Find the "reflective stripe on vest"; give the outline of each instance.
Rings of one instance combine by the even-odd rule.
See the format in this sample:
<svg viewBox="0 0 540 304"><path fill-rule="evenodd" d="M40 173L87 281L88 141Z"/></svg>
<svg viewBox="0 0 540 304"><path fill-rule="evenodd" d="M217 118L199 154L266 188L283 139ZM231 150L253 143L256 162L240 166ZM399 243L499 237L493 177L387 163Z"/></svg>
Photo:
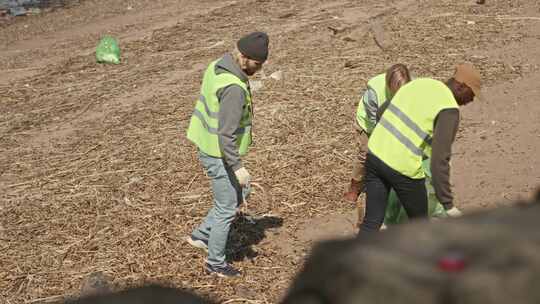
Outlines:
<svg viewBox="0 0 540 304"><path fill-rule="evenodd" d="M218 131L217 128L209 127L204 116L198 109L195 109L193 113L194 116L198 117L203 125L204 128L208 130L209 133L218 135ZM218 113L216 112L211 112L206 104L205 99L203 95L201 95L199 100L205 105L205 108L208 115L209 116L215 119L218 119ZM234 133L236 135L244 133L246 133L250 130L251 126L250 122L249 124L245 125L247 126L237 128Z"/></svg>
<svg viewBox="0 0 540 304"><path fill-rule="evenodd" d="M432 137L421 129L418 125L414 122L404 113L401 110L391 103L390 102L386 110L390 110L393 113L406 125L412 130L429 145L431 145L432 141Z"/></svg>
<svg viewBox="0 0 540 304"><path fill-rule="evenodd" d="M195 109L193 113L193 116L198 117L203 126L209 133L218 135L218 131L217 128L210 127L206 121L206 120L203 114L197 109Z"/></svg>
<svg viewBox="0 0 540 304"><path fill-rule="evenodd" d="M379 120L379 122L378 123L385 127L389 132L393 135L406 147L413 153L418 156L423 156L423 151L419 148L409 139L383 117Z"/></svg>
<svg viewBox="0 0 540 304"><path fill-rule="evenodd" d="M206 99L202 93L199 97L199 101L204 105L206 112L210 118L218 119L218 112L214 112L210 111L210 110L207 103Z"/></svg>
<svg viewBox="0 0 540 304"><path fill-rule="evenodd" d="M209 66L205 72L200 95L196 103L195 107L187 132L188 139L194 143L202 152L215 157L224 157L220 148L218 135L219 117L218 117L220 105L217 94L220 90L230 85L239 85L245 92L246 98L240 123L236 130L232 133L236 136L235 140L240 155L246 154L247 150L251 143L251 123L252 119L251 106L251 95L246 83L242 82L239 78L230 73L215 74L215 66L218 61L214 61Z"/></svg>
<svg viewBox="0 0 540 304"><path fill-rule="evenodd" d="M406 176L413 178L424 178L422 167L422 157L431 157L431 147L434 122L439 112L446 108L459 108L452 93L444 83L436 80L425 78L420 78L412 81L402 87L393 98L370 137L368 144L369 151L380 159L391 168Z"/></svg>

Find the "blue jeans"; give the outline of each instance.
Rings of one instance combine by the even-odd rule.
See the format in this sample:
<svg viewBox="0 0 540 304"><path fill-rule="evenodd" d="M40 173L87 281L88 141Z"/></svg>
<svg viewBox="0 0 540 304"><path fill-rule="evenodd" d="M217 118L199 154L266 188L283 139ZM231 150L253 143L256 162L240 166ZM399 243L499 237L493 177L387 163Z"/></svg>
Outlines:
<svg viewBox="0 0 540 304"><path fill-rule="evenodd" d="M213 207L209 212L201 224L192 232L192 236L204 240L208 240L208 256L207 263L213 266L222 266L226 264L225 259L225 249L231 224L235 217L237 207L248 197L250 190L249 185L241 187L232 169L226 165L223 159L210 156L200 151L199 152L199 158L208 175L211 179L211 183L213 194Z"/></svg>

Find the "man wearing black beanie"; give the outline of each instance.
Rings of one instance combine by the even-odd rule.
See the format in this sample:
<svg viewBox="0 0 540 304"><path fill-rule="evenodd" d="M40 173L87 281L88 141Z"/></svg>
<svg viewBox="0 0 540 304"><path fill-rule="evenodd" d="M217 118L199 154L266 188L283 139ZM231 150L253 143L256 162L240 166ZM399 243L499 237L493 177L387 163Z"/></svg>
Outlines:
<svg viewBox="0 0 540 304"><path fill-rule="evenodd" d="M245 200L250 191L250 175L239 157L245 155L252 141L251 127L253 118L251 93L248 78L261 69L268 56L269 39L265 32L253 32L238 40L236 49L210 64L204 74L200 95L197 101L187 132L187 138L197 146L199 159L211 180L214 206L203 221L185 240L190 244L209 253L204 267L207 273L225 277L233 277L241 274L234 268L225 261L225 249L231 223L234 219L237 207Z"/></svg>
<svg viewBox="0 0 540 304"><path fill-rule="evenodd" d="M268 54L268 49L269 39L266 33L260 32L254 32L241 38L237 43L237 47L240 53L247 58L262 64L267 60Z"/></svg>

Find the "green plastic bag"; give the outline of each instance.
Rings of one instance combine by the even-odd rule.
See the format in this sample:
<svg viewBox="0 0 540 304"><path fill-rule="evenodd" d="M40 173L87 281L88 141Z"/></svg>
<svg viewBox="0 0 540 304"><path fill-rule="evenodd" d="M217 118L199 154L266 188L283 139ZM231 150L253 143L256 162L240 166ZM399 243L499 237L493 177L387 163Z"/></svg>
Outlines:
<svg viewBox="0 0 540 304"><path fill-rule="evenodd" d="M426 181L425 183L428 196L428 216L434 218L445 218L448 216L442 205L435 196L435 192L431 182L432 176L430 168L430 159L423 160L423 167L426 177ZM394 190L392 189L389 195L388 204L386 211L384 223L387 225L391 225L398 224L406 222L408 218L405 210L401 204Z"/></svg>
<svg viewBox="0 0 540 304"><path fill-rule="evenodd" d="M117 41L115 38L108 36L104 36L100 41L96 49L96 59L98 63L105 63L120 64L120 49Z"/></svg>

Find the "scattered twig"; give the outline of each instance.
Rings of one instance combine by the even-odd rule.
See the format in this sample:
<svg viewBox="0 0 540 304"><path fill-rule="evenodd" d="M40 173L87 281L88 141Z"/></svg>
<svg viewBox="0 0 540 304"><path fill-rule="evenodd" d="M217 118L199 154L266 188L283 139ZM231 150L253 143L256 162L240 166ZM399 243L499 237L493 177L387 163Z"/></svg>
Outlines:
<svg viewBox="0 0 540 304"><path fill-rule="evenodd" d="M53 296L41 298L25 301L25 303L29 304L41 302L42 303L46 303L59 302L57 301L62 300L66 297L63 295L55 295L57 296Z"/></svg>
<svg viewBox="0 0 540 304"><path fill-rule="evenodd" d="M235 298L237 299L232 299L222 302L222 304L226 304L238 302L253 303L258 303L261 301L247 299L243 298Z"/></svg>

